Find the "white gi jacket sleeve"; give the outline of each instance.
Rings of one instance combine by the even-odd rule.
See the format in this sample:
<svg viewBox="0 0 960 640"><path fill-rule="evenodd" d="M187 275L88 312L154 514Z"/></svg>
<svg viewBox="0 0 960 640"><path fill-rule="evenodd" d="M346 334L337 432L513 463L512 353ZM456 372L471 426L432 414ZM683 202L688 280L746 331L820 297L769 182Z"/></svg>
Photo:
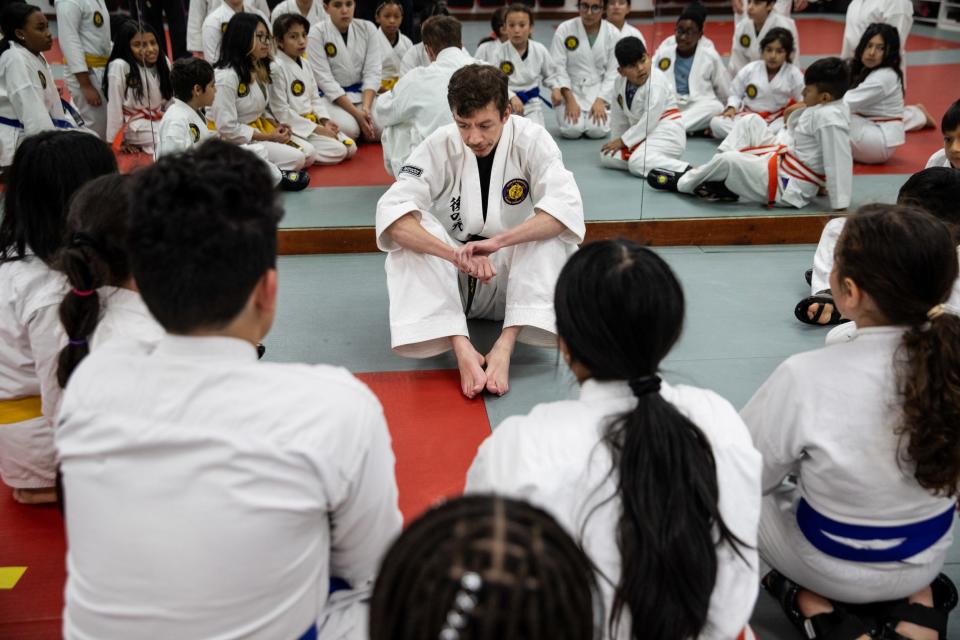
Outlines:
<svg viewBox="0 0 960 640"><path fill-rule="evenodd" d="M239 86L239 79L235 72L215 73L216 93L212 109L215 125L223 140L237 144L247 144L253 141L254 128L244 123L239 122L236 100Z"/></svg>
<svg viewBox="0 0 960 640"><path fill-rule="evenodd" d="M419 222L424 214L431 215L432 203L436 201L448 180L453 169L448 158L441 158L437 148L430 140L442 132L437 131L416 147L407 159L406 165L411 165L420 169L419 175L405 171L401 171L396 181L378 201L376 216L376 235L378 248L383 251L393 251L401 249L386 232L391 225L403 216L411 212Z"/></svg>
<svg viewBox="0 0 960 640"><path fill-rule="evenodd" d="M204 59L212 65L216 63L219 57L219 53L223 35L219 23L215 23L214 21L204 20L202 27L202 50Z"/></svg>
<svg viewBox="0 0 960 640"><path fill-rule="evenodd" d="M11 57L7 66L5 77L7 95L24 128L24 135L27 136L55 128L47 108L41 88L36 83L36 79L16 51L11 48L4 55Z"/></svg>
<svg viewBox="0 0 960 640"><path fill-rule="evenodd" d="M873 106L884 98L887 89L879 78L878 74L872 73L865 78L861 84L854 88L849 89L843 96L843 100L848 106L851 113L858 113Z"/></svg>
<svg viewBox="0 0 960 640"><path fill-rule="evenodd" d="M816 128L816 135L821 146L828 193L831 206L835 209L845 209L849 206L852 192L853 166L852 154L848 131L838 126L822 125Z"/></svg>
<svg viewBox="0 0 960 640"><path fill-rule="evenodd" d="M725 103L731 94L731 78L726 66L722 64L722 60L718 56L714 56L712 83L717 97L721 103Z"/></svg>
<svg viewBox="0 0 960 640"><path fill-rule="evenodd" d="M323 48L323 42L320 25L315 25L308 37L307 59L319 89L329 101L334 102L340 97L346 95L344 90L336 80L331 69L327 55Z"/></svg>
<svg viewBox="0 0 960 640"><path fill-rule="evenodd" d="M124 101L124 93L126 89L126 76L130 69L129 65L124 60L116 59L110 63L107 74L108 85L106 109L107 113L106 142L111 144L124 123L123 107Z"/></svg>
<svg viewBox="0 0 960 640"><path fill-rule="evenodd" d="M26 327L32 356L35 363L36 373L40 385L41 405L42 414L49 424L55 425L63 390L57 381L58 361L59 352L65 345L66 340L59 317L59 301L55 304L48 304L38 308L29 317Z"/></svg>
<svg viewBox="0 0 960 640"><path fill-rule="evenodd" d="M61 48L68 73L74 74L88 71L84 49L79 34L79 26L82 19L82 9L77 3L71 0L56 0L55 7L57 22L59 43Z"/></svg>
<svg viewBox="0 0 960 640"><path fill-rule="evenodd" d="M208 0L189 0L188 19L186 38L187 49L192 52L203 52L202 28L203 23L208 13ZM216 61L208 60L211 64Z"/></svg>
<svg viewBox="0 0 960 640"><path fill-rule="evenodd" d="M645 140L651 131L655 129L661 116L665 110L669 94L666 83L653 84L651 77L647 82L649 86L646 93L640 91L634 96L634 100L647 98L649 102L647 108L640 119L619 136L627 147L632 147L639 144Z"/></svg>
<svg viewBox="0 0 960 640"><path fill-rule="evenodd" d="M549 134L545 134L529 159L531 191L535 211L541 211L554 217L566 227L559 237L563 241L574 244L578 244L583 241L585 234L582 200L573 175L564 165L559 147Z"/></svg>
<svg viewBox="0 0 960 640"><path fill-rule="evenodd" d="M730 93L726 101L726 107L731 107L739 111L742 105L743 96L746 90L748 72L745 72L746 67L742 67L737 73L731 82Z"/></svg>
<svg viewBox="0 0 960 640"><path fill-rule="evenodd" d="M377 93L381 87L382 73L382 56L378 34L374 31L372 35L368 34L365 54L363 62L362 83L363 81L362 91L371 90Z"/></svg>
<svg viewBox="0 0 960 640"><path fill-rule="evenodd" d="M189 123L182 120L178 120L167 125L164 129L162 138L158 145L158 150L162 148L163 154L179 153L189 149L194 145L193 137L189 129Z"/></svg>
<svg viewBox="0 0 960 640"><path fill-rule="evenodd" d="M549 53L549 59L555 69L556 81L562 87L571 87L570 79L567 72L566 63L567 62L566 49L563 42L565 36L559 31L554 31ZM589 108L589 106L579 105L583 108ZM607 95L601 91L601 96Z"/></svg>
<svg viewBox="0 0 960 640"><path fill-rule="evenodd" d="M304 117L294 109L290 102L289 88L293 79L287 72L283 64L273 64L272 69L273 78L270 85L269 108L274 117L279 123L288 125L295 135L306 138L315 131L317 124ZM277 55L286 55L282 52ZM317 114L318 118L322 114Z"/></svg>

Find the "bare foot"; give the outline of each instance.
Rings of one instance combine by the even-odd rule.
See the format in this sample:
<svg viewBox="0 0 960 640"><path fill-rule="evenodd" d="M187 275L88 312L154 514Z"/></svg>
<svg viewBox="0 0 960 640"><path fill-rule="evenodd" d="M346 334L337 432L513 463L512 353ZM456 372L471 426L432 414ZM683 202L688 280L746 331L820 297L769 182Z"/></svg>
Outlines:
<svg viewBox="0 0 960 640"><path fill-rule="evenodd" d="M815 302L810 305L807 310L808 319L813 320L816 316L818 308L822 305L823 309L817 322L818 324L823 325L828 324L833 313L833 305L830 303L823 303Z"/></svg>
<svg viewBox="0 0 960 640"><path fill-rule="evenodd" d="M463 394L468 398L472 399L482 391L487 381L487 375L484 370L485 359L473 346L466 336L452 336L453 348L457 361L461 379L461 386Z"/></svg>
<svg viewBox="0 0 960 640"><path fill-rule="evenodd" d="M509 391L509 370L512 354L520 327L508 327L503 329L501 335L493 346L490 352L486 357L486 372L487 378L486 387L489 392L501 396Z"/></svg>
<svg viewBox="0 0 960 640"><path fill-rule="evenodd" d="M925 118L925 123L923 128L935 128L937 125L936 121L928 110L925 106L921 104L917 104L916 107L924 114Z"/></svg>
<svg viewBox="0 0 960 640"><path fill-rule="evenodd" d="M834 608L830 601L816 593L806 590L802 590L797 593L796 603L802 615L808 619L816 615L833 612ZM858 637L857 640L870 640L870 636L865 634Z"/></svg>
<svg viewBox="0 0 960 640"><path fill-rule="evenodd" d="M914 640L938 640L939 634L935 630L908 622L900 621L894 630L901 635ZM913 595L908 599L910 603L914 603L929 607L934 607L933 593L932 589L928 586Z"/></svg>
<svg viewBox="0 0 960 640"><path fill-rule="evenodd" d="M13 497L18 503L29 505L49 504L57 502L56 490L52 487L47 488L27 489L21 488L13 490Z"/></svg>

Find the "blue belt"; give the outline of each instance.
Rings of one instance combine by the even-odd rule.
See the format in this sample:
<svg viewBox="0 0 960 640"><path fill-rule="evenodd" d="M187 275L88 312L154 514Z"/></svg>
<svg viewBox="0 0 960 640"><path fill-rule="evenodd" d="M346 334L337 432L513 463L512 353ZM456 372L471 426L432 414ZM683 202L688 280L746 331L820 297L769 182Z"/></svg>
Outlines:
<svg viewBox="0 0 960 640"><path fill-rule="evenodd" d="M317 640L318 634L316 624L314 624L297 640Z"/></svg>
<svg viewBox="0 0 960 640"><path fill-rule="evenodd" d="M515 91L516 95L524 105L534 98L540 98L541 101L549 107L552 108L552 104L545 98L541 96L540 87L535 87L525 91Z"/></svg>
<svg viewBox="0 0 960 640"><path fill-rule="evenodd" d="M18 120L0 116L0 124L16 128L23 129L24 127L23 123ZM52 118L52 122L55 127L61 129L72 129L77 127L70 121Z"/></svg>
<svg viewBox="0 0 960 640"><path fill-rule="evenodd" d="M341 86L345 93L358 93L362 92L363 86L363 82L359 82L348 86ZM318 88L318 94L322 97L326 95L323 90Z"/></svg>
<svg viewBox="0 0 960 640"><path fill-rule="evenodd" d="M329 586L329 593L331 594L337 592L337 591L348 590L352 588L347 581L339 577L331 576ZM317 640L318 634L316 624L314 624L297 640Z"/></svg>
<svg viewBox="0 0 960 640"><path fill-rule="evenodd" d="M868 563L902 561L928 549L952 529L955 506L932 518L911 524L887 527L846 524L833 520L814 510L802 497L797 508L797 522L806 539L817 549L827 555L844 560ZM835 536L856 540L903 540L896 545L885 549L864 549L851 547L828 537L828 533Z"/></svg>

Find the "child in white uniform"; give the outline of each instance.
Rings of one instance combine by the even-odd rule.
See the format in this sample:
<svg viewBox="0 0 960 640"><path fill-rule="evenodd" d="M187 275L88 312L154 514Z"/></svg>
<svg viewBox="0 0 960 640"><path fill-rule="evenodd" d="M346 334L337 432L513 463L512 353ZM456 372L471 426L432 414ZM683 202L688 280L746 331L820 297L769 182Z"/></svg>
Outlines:
<svg viewBox="0 0 960 640"><path fill-rule="evenodd" d="M561 85L569 87L574 97L572 110L568 110L564 104L557 104L555 111L557 123L564 138L575 139L585 135L589 138L598 139L607 137L610 133L609 110L617 74L617 63L614 48L620 38L615 28L600 17L603 7L602 0L591 0L579 3L580 17L568 20L560 24L554 34L550 51L555 64L561 71ZM562 101L561 91L554 89L552 99L555 104Z"/></svg>
<svg viewBox="0 0 960 640"><path fill-rule="evenodd" d="M270 110L277 119L289 125L294 135L309 142L315 152L314 163L328 165L337 164L355 155L356 147L354 141L339 131L336 123L331 120L319 92L312 73L304 57L306 50L310 25L300 14L283 14L274 22L274 39L277 49L277 57L271 69L272 76L270 102Z"/></svg>
<svg viewBox="0 0 960 640"><path fill-rule="evenodd" d="M705 11L701 5L694 3L685 8L676 23L675 35L669 37L660 44L654 55L654 66L665 73L677 97L684 127L688 134L704 135L711 119L722 112L730 93L730 76L712 42L703 35L703 27L706 17Z"/></svg>
<svg viewBox="0 0 960 640"><path fill-rule="evenodd" d="M115 152L131 153L144 152L153 155L158 126L165 108L173 96L167 59L160 51L158 35L148 23L139 24L131 20L122 24L118 31L108 66L107 76L104 81L103 91L107 101L107 117L106 140L110 142Z"/></svg>
<svg viewBox="0 0 960 640"><path fill-rule="evenodd" d="M762 43L771 30L775 28L785 29L791 33L793 40L793 50L794 56L799 56L799 39L795 22L790 18L774 12L774 0L749 0L747 11L748 18L737 22L735 27L729 63L729 71L731 76L736 76L739 71L750 62L760 60L763 48Z"/></svg>
<svg viewBox="0 0 960 640"><path fill-rule="evenodd" d="M926 163L926 167L940 166L960 169L960 99L951 105L945 112L941 122L941 131L943 136L944 146L932 154Z"/></svg>
<svg viewBox="0 0 960 640"><path fill-rule="evenodd" d="M485 61L488 51L494 48L500 43L506 42L508 38L505 27L505 18L509 5L505 5L497 8L491 15L491 32L479 42L477 48L474 53L474 58Z"/></svg>
<svg viewBox="0 0 960 640"><path fill-rule="evenodd" d="M3 200L4 215L0 221L0 479L13 490L14 498L23 503L52 502L54 498L56 459L53 445L54 423L60 398L60 387L56 379L57 354L66 342L58 315L58 307L69 287L63 275L51 268L63 241L67 204L77 189L92 178L117 171L116 160L108 145L92 135L76 131L43 131L25 139L19 147L7 176Z"/></svg>
<svg viewBox="0 0 960 640"><path fill-rule="evenodd" d="M0 17L0 32L6 35L0 42L0 168L7 167L12 163L14 153L24 137L55 128L77 128L77 123L64 110L51 70L41 52L51 49L52 41L46 17L38 7L22 3L12 3L4 7Z"/></svg>
<svg viewBox="0 0 960 640"><path fill-rule="evenodd" d="M629 37L636 37L647 47L646 41L641 31L626 21L630 11L630 4L629 0L608 0L606 4L606 9L605 18L619 33L620 38Z"/></svg>
<svg viewBox="0 0 960 640"><path fill-rule="evenodd" d="M802 100L804 84L803 74L793 63L793 37L789 31L778 27L768 31L761 44L764 58L749 63L740 70L734 79L727 107L722 114L711 119L710 126L712 136L723 140L733 128L735 118L743 114L755 113L763 118L772 132L777 133L783 126L783 114L788 107Z"/></svg>
<svg viewBox="0 0 960 640"><path fill-rule="evenodd" d="M63 54L65 67L64 82L86 126L104 139L106 129L106 109L101 89L111 49L111 37L109 13L104 0L57 0L55 4L59 43Z"/></svg>
<svg viewBox="0 0 960 640"><path fill-rule="evenodd" d="M357 141L362 135L368 141L378 141L381 133L373 118L373 105L382 80L382 59L377 28L369 21L354 19L354 0L324 0L324 6L331 20L313 25L308 37L307 57L319 89L323 93L330 116L344 134Z"/></svg>
<svg viewBox="0 0 960 640"><path fill-rule="evenodd" d="M499 68L508 78L510 91L514 94L510 100L512 113L525 117L542 126L544 122L543 108L546 104L540 93L541 85L550 90L559 90L568 110L572 113L580 110L569 87L563 86L562 69L551 56L546 47L538 42L530 39L533 27L533 12L526 4L511 4L505 13L505 24L504 29L508 36L506 41L493 45L476 57Z"/></svg>
<svg viewBox="0 0 960 640"><path fill-rule="evenodd" d="M203 44L203 24L208 16L223 5L223 0L189 0L187 31L187 49L201 58L205 58ZM265 16L270 16L270 10L267 0L252 0L246 3L251 9L258 11ZM216 62L215 58L206 60L212 64ZM295 3L296 0L289 0Z"/></svg>
<svg viewBox="0 0 960 640"><path fill-rule="evenodd" d="M270 15L271 22L275 22L278 17L285 14L294 13L302 16L307 19L308 23L312 25L329 18L325 11L321 0L284 0L274 7Z"/></svg>
<svg viewBox="0 0 960 640"><path fill-rule="evenodd" d="M380 92L388 91L393 87L402 75L402 61L406 54L413 46L412 40L400 32L400 26L403 20L403 11L402 6L398 0L385 0L377 6L375 17L380 37L379 47L382 61L382 75Z"/></svg>
<svg viewBox="0 0 960 640"><path fill-rule="evenodd" d="M626 37L617 42L615 51L620 77L615 85L611 118L613 140L602 147L600 161L602 166L628 171L639 177L646 177L648 167L656 167L681 172L689 165L680 159L685 149L686 137L675 98L667 80L659 70L651 68L651 60L642 42L638 38Z"/></svg>
<svg viewBox="0 0 960 640"><path fill-rule="evenodd" d="M786 128L773 135L761 117L753 113L737 119L733 129L718 149L718 153L707 163L680 175L670 171L652 170L647 181L653 188L680 191L711 200L738 200L803 208L826 186L831 206L836 210L846 209L852 194L852 161L849 138L849 110L841 100L848 86L847 66L838 58L825 58L815 62L806 70L803 102L785 112Z"/></svg>
<svg viewBox="0 0 960 640"><path fill-rule="evenodd" d="M677 278L659 255L624 239L587 244L569 259L557 282L555 303L561 354L581 386L578 399L540 404L525 415L508 418L482 444L467 475L466 493L490 492L528 500L551 513L576 538L597 569L610 638L738 638L747 625L758 594L757 530L760 516L762 461L744 424L731 404L710 390L662 382L659 367L680 336L684 315L684 296Z"/></svg>
<svg viewBox="0 0 960 640"><path fill-rule="evenodd" d="M252 5L246 3L242 0L222 0L222 4L211 12L204 21L202 28L203 56L210 63L215 65L220 58L221 45L229 23L235 14L246 12L260 16L264 21L268 21L269 13L260 11Z"/></svg>
<svg viewBox="0 0 960 640"><path fill-rule="evenodd" d="M960 475L959 394L949 380L960 368L956 337L960 332L960 318L945 312L944 304L958 275L956 244L946 226L927 212L894 205L868 205L849 218L839 240L831 282L836 302L844 316L858 323L853 340L787 358L740 411L763 458L764 497L759 534L759 554L774 570L764 578L764 586L780 601L794 625L810 637L857 638L879 625L911 638L947 637L947 611L956 605L956 588L940 573L950 548ZM869 619L849 604L882 603Z"/></svg>

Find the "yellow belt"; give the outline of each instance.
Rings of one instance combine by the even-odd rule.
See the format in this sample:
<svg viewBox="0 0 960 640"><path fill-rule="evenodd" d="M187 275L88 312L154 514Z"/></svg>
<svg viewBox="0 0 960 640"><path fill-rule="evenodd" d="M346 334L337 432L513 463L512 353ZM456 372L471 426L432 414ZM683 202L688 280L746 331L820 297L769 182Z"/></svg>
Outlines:
<svg viewBox="0 0 960 640"><path fill-rule="evenodd" d="M88 68L102 68L107 66L109 60L108 56L102 56L85 53L85 61Z"/></svg>
<svg viewBox="0 0 960 640"><path fill-rule="evenodd" d="M382 79L381 84L381 88L383 91L387 91L391 90L395 86L399 79L397 76L393 78L388 78Z"/></svg>
<svg viewBox="0 0 960 640"><path fill-rule="evenodd" d="M270 133L277 129L268 119L262 116L257 119L247 124L263 133ZM292 139L285 144L302 151L304 149Z"/></svg>
<svg viewBox="0 0 960 640"><path fill-rule="evenodd" d="M314 123L319 124L319 119L314 112L302 114L300 115ZM347 137L340 141L346 146L350 146L354 144L353 140Z"/></svg>
<svg viewBox="0 0 960 640"><path fill-rule="evenodd" d="M11 400L0 401L0 424L13 424L25 421L42 416L41 400L41 396L32 396Z"/></svg>

